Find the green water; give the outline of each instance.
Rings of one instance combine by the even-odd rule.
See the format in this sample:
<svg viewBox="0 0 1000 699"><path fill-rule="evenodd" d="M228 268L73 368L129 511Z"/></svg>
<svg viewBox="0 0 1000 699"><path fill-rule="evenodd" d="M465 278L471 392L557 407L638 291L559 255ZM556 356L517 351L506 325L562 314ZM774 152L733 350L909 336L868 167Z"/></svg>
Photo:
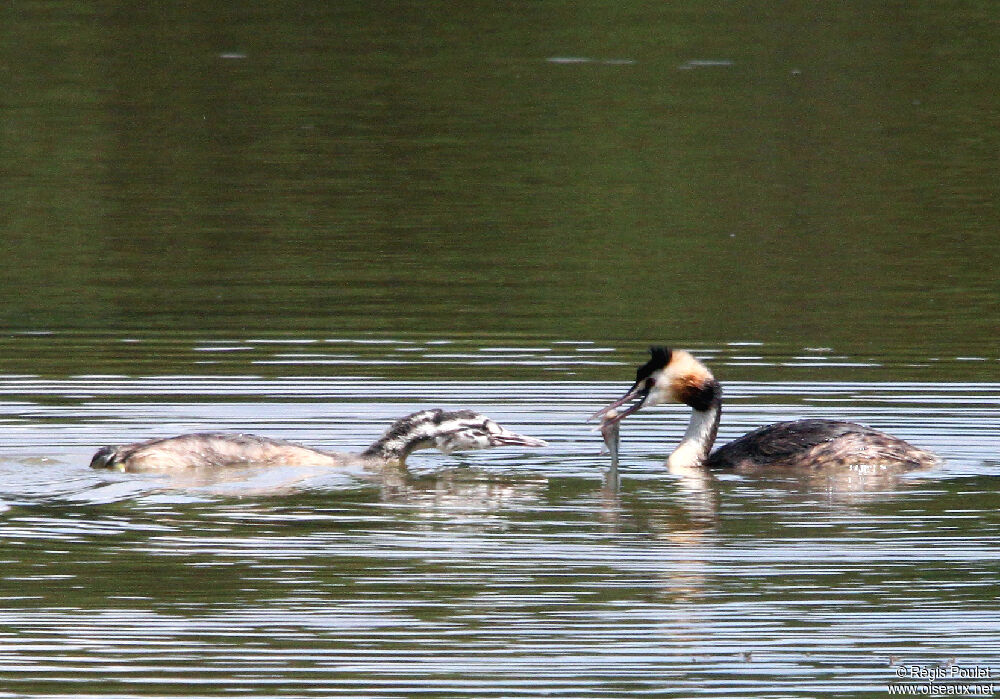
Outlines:
<svg viewBox="0 0 1000 699"><path fill-rule="evenodd" d="M885 696L890 683L918 683L907 668L983 668L1000 678L997 478L1000 467L1000 238L996 8L993 2L517 2L168 3L12 2L0 7L0 524L0 696L79 697ZM720 441L776 420L823 416L869 423L941 454L942 467L897 478L818 477L678 479L662 467L687 418L683 408L644 411L623 425L621 479L615 488L587 416L626 389L651 342L692 349L726 386ZM334 449L362 449L395 417L426 406L471 407L551 444L547 450L415 455L405 477L279 468L173 478L99 472L86 467L97 447L189 431L243 430Z"/></svg>
<svg viewBox="0 0 1000 699"><path fill-rule="evenodd" d="M993 350L998 311L996 60L991 2L913 3L514 3L494 7L477 3L181 3L165 7L96 3L15 3L3 9L4 146L0 269L8 290L0 321L13 328L373 332L536 333L569 338L662 339L683 344L748 340L832 344L848 349Z"/></svg>

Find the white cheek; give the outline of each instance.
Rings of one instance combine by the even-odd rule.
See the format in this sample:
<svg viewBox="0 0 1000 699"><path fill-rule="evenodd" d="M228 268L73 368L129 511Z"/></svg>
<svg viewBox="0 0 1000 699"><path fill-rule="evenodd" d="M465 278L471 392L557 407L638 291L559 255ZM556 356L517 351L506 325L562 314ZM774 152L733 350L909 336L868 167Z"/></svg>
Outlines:
<svg viewBox="0 0 1000 699"><path fill-rule="evenodd" d="M642 402L642 407L647 408L652 405L658 405L663 402L663 392L655 386L648 392Z"/></svg>
<svg viewBox="0 0 1000 699"><path fill-rule="evenodd" d="M658 385L654 385L654 386L643 402L643 407L655 406L664 403L672 402L668 394Z"/></svg>
<svg viewBox="0 0 1000 699"><path fill-rule="evenodd" d="M480 434L460 434L447 437L439 437L436 441L436 445L439 450L447 454L457 452L490 448L492 445L490 436Z"/></svg>

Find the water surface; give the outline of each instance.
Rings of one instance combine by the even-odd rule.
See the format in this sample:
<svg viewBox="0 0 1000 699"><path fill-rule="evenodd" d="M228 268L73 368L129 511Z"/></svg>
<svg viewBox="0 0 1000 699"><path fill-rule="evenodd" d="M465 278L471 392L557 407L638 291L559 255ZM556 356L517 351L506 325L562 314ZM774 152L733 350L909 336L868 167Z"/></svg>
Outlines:
<svg viewBox="0 0 1000 699"><path fill-rule="evenodd" d="M27 1L0 8L0 577L0 695L53 697L366 696L883 696L901 668L980 667L999 675L996 478L1000 462L1000 306L995 2L977 0L937 3L511 2L495 6L457 2L123 3ZM666 407L630 418L623 431L620 485L612 488L588 414L626 389L651 343L687 348L708 361L725 388L722 440L780 418L829 417L864 421L943 455L940 468L898 477L676 478L662 464L686 424L685 410ZM362 449L395 417L428 406L476 408L514 429L550 440L550 449L414 455L407 475L283 468L166 477L95 472L86 466L98 446L196 430L245 430L333 449Z"/></svg>
<svg viewBox="0 0 1000 699"><path fill-rule="evenodd" d="M894 477L677 478L662 463L687 420L681 407L646 411L624 423L620 485L611 487L600 441L585 416L628 386L633 353L593 346L483 347L451 360L459 376L478 358L558 373L552 380L386 380L402 342L377 345L383 364L347 363L370 376L341 378L237 375L2 377L5 443L0 466L4 571L1 673L10 693L52 696L428 696L657 694L778 696L863 695L885 691L898 667L948 662L996 668L997 526L995 503L1000 385L963 382L846 380L852 376L893 374L858 358L804 351L818 373L843 380L727 381L722 440L778 418L817 416L862 420L939 452L947 461L937 469ZM394 417L425 406L472 407L512 428L550 440L550 449L413 455L407 475L302 468L232 469L222 474L138 475L89 470L86 463L97 445L197 429L232 429L286 437L332 450L360 449ZM798 362L756 347L713 348L715 373L764 372ZM611 382L568 378L582 366L551 357L556 351L616 370L624 380ZM256 351L239 352L245 370L261 360Z"/></svg>

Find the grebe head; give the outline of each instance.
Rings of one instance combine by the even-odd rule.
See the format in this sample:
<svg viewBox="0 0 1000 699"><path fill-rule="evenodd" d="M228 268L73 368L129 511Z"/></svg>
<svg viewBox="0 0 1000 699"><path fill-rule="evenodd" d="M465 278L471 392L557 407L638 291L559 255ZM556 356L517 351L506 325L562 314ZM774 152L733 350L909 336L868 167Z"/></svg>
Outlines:
<svg viewBox="0 0 1000 699"><path fill-rule="evenodd" d="M434 427L434 447L447 454L454 452L508 446L544 447L548 444L543 440L518 434L505 428L486 416L467 410L442 413L442 421Z"/></svg>
<svg viewBox="0 0 1000 699"><path fill-rule="evenodd" d="M508 446L543 447L549 445L543 440L515 433L497 424L494 420L470 410L447 411L439 409L432 409L417 412L402 418L391 425L385 434L365 452L365 456L378 456L382 458L403 460L412 451L425 448L436 448L447 454L454 452Z"/></svg>
<svg viewBox="0 0 1000 699"><path fill-rule="evenodd" d="M685 350L673 350L660 346L650 347L651 359L637 369L636 380L624 396L597 412L593 417L602 417L603 422L617 422L645 407L666 403L683 403L699 411L705 411L718 401L721 394L721 388L708 368ZM619 407L632 402L626 409L613 414Z"/></svg>

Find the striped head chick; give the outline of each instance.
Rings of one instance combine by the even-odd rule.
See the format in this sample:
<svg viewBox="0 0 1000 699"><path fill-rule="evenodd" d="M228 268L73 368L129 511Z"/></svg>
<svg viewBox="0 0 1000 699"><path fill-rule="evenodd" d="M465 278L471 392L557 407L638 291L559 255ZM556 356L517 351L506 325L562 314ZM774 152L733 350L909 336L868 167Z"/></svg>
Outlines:
<svg viewBox="0 0 1000 699"><path fill-rule="evenodd" d="M417 449L436 448L446 454L455 452L507 446L542 447L547 446L545 441L513 432L503 427L490 418L470 410L447 411L439 409L418 411L401 419L391 425L385 433L362 454L363 458L404 463L407 456Z"/></svg>

